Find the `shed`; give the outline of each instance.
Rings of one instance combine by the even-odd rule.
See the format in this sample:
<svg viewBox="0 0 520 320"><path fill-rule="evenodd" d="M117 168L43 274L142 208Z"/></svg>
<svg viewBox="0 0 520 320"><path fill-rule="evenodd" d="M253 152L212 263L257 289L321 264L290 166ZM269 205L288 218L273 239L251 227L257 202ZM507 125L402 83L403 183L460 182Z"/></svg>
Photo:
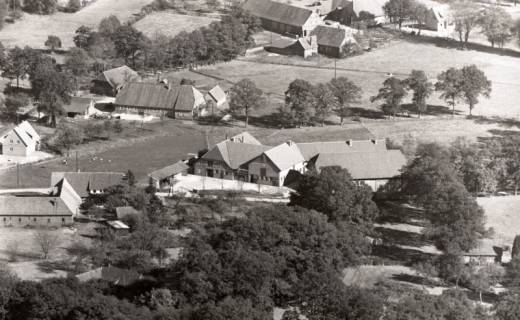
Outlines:
<svg viewBox="0 0 520 320"><path fill-rule="evenodd" d="M173 184L173 180L183 174L186 174L189 168L189 166L183 161L179 161L171 165L157 170L150 173L149 176L153 181L157 189L161 189L167 186L169 187Z"/></svg>
<svg viewBox="0 0 520 320"><path fill-rule="evenodd" d="M63 108L68 117L74 118L79 117L86 119L88 119L90 115L95 113L94 108L95 103L93 98L71 97L71 100L69 104L63 105Z"/></svg>
<svg viewBox="0 0 520 320"><path fill-rule="evenodd" d="M119 67L107 70L98 75L96 79L92 80L91 92L97 94L111 96L115 96L123 86L127 83L134 81L139 81L140 77L137 72L125 65Z"/></svg>

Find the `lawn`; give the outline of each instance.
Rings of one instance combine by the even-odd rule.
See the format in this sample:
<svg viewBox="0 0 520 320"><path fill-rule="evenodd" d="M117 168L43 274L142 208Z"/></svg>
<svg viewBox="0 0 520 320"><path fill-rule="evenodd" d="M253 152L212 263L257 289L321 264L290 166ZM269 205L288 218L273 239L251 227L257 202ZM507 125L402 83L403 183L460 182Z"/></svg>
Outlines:
<svg viewBox="0 0 520 320"><path fill-rule="evenodd" d="M142 7L150 3L153 0L98 0L76 13L66 13L58 12L52 15L33 15L25 13L21 19L12 24L6 24L4 28L0 32L0 41L6 46L18 46L23 47L27 45L36 48L42 48L48 35L56 35L62 40L62 44L65 49L74 46L73 41L74 31L82 25L96 28L102 19L110 15L115 15L122 21L126 21L134 14L139 12Z"/></svg>
<svg viewBox="0 0 520 320"><path fill-rule="evenodd" d="M153 135L137 141L124 144L115 144L111 141L106 143L105 148L99 148L99 151L91 150L88 154L80 151L78 155L78 168L82 171L125 171L129 169L133 171L137 178L144 182L148 173L186 158L188 153L194 153L206 147L204 135L201 131L187 126L182 126L177 122L171 123L169 122L163 125L159 124L146 130L154 130ZM76 165L74 151L64 164L61 157L49 161L20 168L19 173L21 182L19 187L49 187L51 171L75 171ZM11 188L16 187L16 169L0 171L0 188Z"/></svg>
<svg viewBox="0 0 520 320"><path fill-rule="evenodd" d="M138 30L144 33L148 37L153 39L157 34L161 34L172 37L183 31L190 32L204 26L206 26L217 19L213 17L178 14L167 11L155 12L148 15L134 24L134 27Z"/></svg>
<svg viewBox="0 0 520 320"><path fill-rule="evenodd" d="M520 85L520 59L512 57L476 51L467 51L438 47L433 44L423 43L414 43L404 40L396 40L386 46L361 55L337 61L337 76L345 76L351 79L363 89L363 96L359 106L368 109L379 109L379 103L370 103L370 97L376 94L388 72L402 78L409 74L412 69L425 70L430 78L434 78L442 71L450 67L459 67L469 64L475 64L481 68L493 83L493 91L489 99L482 98L480 104L474 109L474 114L487 116L494 115L513 117L520 116ZM260 63L254 62L248 57L247 61L241 60L205 67L200 71L235 82L243 78L250 78L263 90L270 95L269 106L274 107L281 99L289 83L298 78L307 80L313 83L326 82L334 77L334 61L331 60L324 64L316 59L316 64L321 67L300 66ZM445 106L444 102L439 99L436 92L429 102L432 106ZM460 103L456 108L466 113L468 108Z"/></svg>

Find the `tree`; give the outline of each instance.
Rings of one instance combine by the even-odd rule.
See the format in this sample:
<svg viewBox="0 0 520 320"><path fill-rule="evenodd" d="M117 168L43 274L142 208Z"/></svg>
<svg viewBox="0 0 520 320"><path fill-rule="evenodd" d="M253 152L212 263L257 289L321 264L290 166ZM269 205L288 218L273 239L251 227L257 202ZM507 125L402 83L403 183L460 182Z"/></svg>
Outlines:
<svg viewBox="0 0 520 320"><path fill-rule="evenodd" d="M265 105L265 99L262 90L258 88L254 82L249 79L242 79L230 88L229 96L229 100L230 110L233 114L245 114L245 127L247 127L249 119L250 113L252 110L257 109Z"/></svg>
<svg viewBox="0 0 520 320"><path fill-rule="evenodd" d="M501 280L503 273L501 268L493 264L482 266L474 266L471 268L470 279L469 279L471 287L478 292L479 296L480 303L483 304L482 292L490 289L490 287L495 286Z"/></svg>
<svg viewBox="0 0 520 320"><path fill-rule="evenodd" d="M465 264L460 255L454 254L443 254L438 257L435 262L436 267L438 271L438 276L442 279L447 282L454 282L457 289L460 283L469 279L470 270Z"/></svg>
<svg viewBox="0 0 520 320"><path fill-rule="evenodd" d="M485 97L489 97L492 89L491 86L491 81L488 80L484 72L475 65L471 65L465 66L461 69L462 82L460 87L462 99L468 104L470 113L469 111L470 116L472 115L472 111L475 105L479 102L478 98L481 94Z"/></svg>
<svg viewBox="0 0 520 320"><path fill-rule="evenodd" d="M15 93L17 94L8 95L5 99L5 106L6 108L5 115L10 121L14 121L18 124L18 111L23 108L29 105L30 101L29 97L23 93Z"/></svg>
<svg viewBox="0 0 520 320"><path fill-rule="evenodd" d="M315 101L314 97L312 93L312 85L308 81L297 79L290 83L288 89L285 93L285 102L286 106L290 109L293 117L296 122L301 126L309 122L314 114L314 107Z"/></svg>
<svg viewBox="0 0 520 320"><path fill-rule="evenodd" d="M74 79L74 88L77 93L79 89L78 82L78 78L87 75L90 69L90 65L89 62L90 58L88 54L84 49L78 48L73 48L69 50L64 66L67 71L71 74Z"/></svg>
<svg viewBox="0 0 520 320"><path fill-rule="evenodd" d="M461 99L461 95L462 93L461 89L463 81L463 76L461 70L452 67L438 75L436 84L435 85L435 91L441 91L440 98L445 100L452 108L452 114L455 115L455 107L457 100Z"/></svg>
<svg viewBox="0 0 520 320"><path fill-rule="evenodd" d="M314 96L315 104L314 109L315 107L315 118L320 122L322 126L324 126L324 122L326 118L331 114L331 110L336 103L336 99L332 92L332 91L328 85L320 83L312 88L312 92Z"/></svg>
<svg viewBox="0 0 520 320"><path fill-rule="evenodd" d="M23 80L26 76L28 71L28 61L27 52L20 48L16 46L16 47L10 50L8 54L7 60L2 75L10 79L16 79L16 84L19 88L19 80Z"/></svg>
<svg viewBox="0 0 520 320"><path fill-rule="evenodd" d="M415 2L412 11L412 15L411 13L412 18L416 20L418 31L418 35L420 35L423 28L426 23L430 13L429 8L424 5L423 3Z"/></svg>
<svg viewBox="0 0 520 320"><path fill-rule="evenodd" d="M520 257L520 235L516 235L514 239L513 245L512 248L511 255L512 259L517 258L515 257Z"/></svg>
<svg viewBox="0 0 520 320"><path fill-rule="evenodd" d="M114 15L110 15L109 17L103 18L99 24L98 29L98 33L103 37L110 39L114 36L117 31L121 26L121 23L118 18Z"/></svg>
<svg viewBox="0 0 520 320"><path fill-rule="evenodd" d="M94 33L91 28L85 26L81 26L75 31L75 35L73 39L73 40L76 46L77 47L86 50L88 49L92 39Z"/></svg>
<svg viewBox="0 0 520 320"><path fill-rule="evenodd" d="M345 77L340 77L331 80L329 84L333 94L336 97L337 103L335 106L334 112L340 117L340 125L343 125L344 118L350 114L350 109L353 103L357 103L361 98L362 89L347 78Z"/></svg>
<svg viewBox="0 0 520 320"><path fill-rule="evenodd" d="M333 167L323 167L319 173L312 171L303 175L300 183L290 198L290 204L316 210L326 215L331 222L337 223L343 221L369 227L378 214L377 206L372 200L372 193L370 188L366 185L359 185L354 182L347 170L335 166Z"/></svg>
<svg viewBox="0 0 520 320"><path fill-rule="evenodd" d="M383 82L383 87L379 89L378 95L371 97L370 100L372 102L383 99L386 102L383 106L383 111L394 116L401 110L401 103L404 97L407 95L405 83L401 80L394 77L390 77Z"/></svg>
<svg viewBox="0 0 520 320"><path fill-rule="evenodd" d="M8 307L11 300L15 295L14 289L18 279L17 277L8 266L8 265L0 262L0 319L4 320L8 318L9 312Z"/></svg>
<svg viewBox="0 0 520 320"><path fill-rule="evenodd" d="M82 6L80 0L69 0L67 5L68 9L72 12L76 12L80 10Z"/></svg>
<svg viewBox="0 0 520 320"><path fill-rule="evenodd" d="M5 17L7 16L8 12L8 6L7 1L0 1L0 30L2 29L4 25Z"/></svg>
<svg viewBox="0 0 520 320"><path fill-rule="evenodd" d="M135 70L136 66L136 59L138 56L139 52L141 52L144 46L145 38L143 34L130 25L124 25L119 27L113 35L112 39L114 43L117 53L119 57L124 58L126 63L128 64L129 58L132 62L132 66Z"/></svg>
<svg viewBox="0 0 520 320"><path fill-rule="evenodd" d="M398 23L399 29L402 27L402 23L408 19L413 16L415 6L415 2L412 0L389 0L384 4L383 8L385 15L389 18L391 22Z"/></svg>
<svg viewBox="0 0 520 320"><path fill-rule="evenodd" d="M54 127L56 126L56 116L62 112L62 104L69 102L72 91L72 84L68 76L62 72L59 72L53 64L48 62L44 63L40 63L35 69L35 72L31 79L33 93L40 103L40 108L49 114L49 124Z"/></svg>
<svg viewBox="0 0 520 320"><path fill-rule="evenodd" d="M519 46L520 44L520 18L517 18L514 23L513 31L514 31L516 35L516 39Z"/></svg>
<svg viewBox="0 0 520 320"><path fill-rule="evenodd" d="M450 4L450 8L451 16L455 25L455 31L458 33L461 46L467 45L471 31L479 25L481 18L481 13L479 5L472 1L466 0L460 0Z"/></svg>
<svg viewBox="0 0 520 320"><path fill-rule="evenodd" d="M511 40L512 36L513 20L510 14L504 9L498 6L489 6L484 9L482 17L481 24L482 31L486 36L493 48L497 44L501 49L505 43Z"/></svg>
<svg viewBox="0 0 520 320"><path fill-rule="evenodd" d="M50 48L51 52L53 52L56 48L60 48L62 47L62 43L60 38L56 36L50 34L45 42L45 46L49 48Z"/></svg>
<svg viewBox="0 0 520 320"><path fill-rule="evenodd" d="M128 185L131 187L135 185L136 179L134 174L133 171L129 170L127 172L127 177Z"/></svg>
<svg viewBox="0 0 520 320"><path fill-rule="evenodd" d="M60 124L57 128L56 132L53 138L50 142L54 148L56 148L61 151L64 150L70 151L71 147L78 145L82 143L84 139L84 135L82 131L79 127L64 124Z"/></svg>
<svg viewBox="0 0 520 320"><path fill-rule="evenodd" d="M518 302L520 298L519 294L515 292L511 293L507 293L501 296L499 302L495 306L497 320L513 320L520 319L520 305Z"/></svg>
<svg viewBox="0 0 520 320"><path fill-rule="evenodd" d="M412 102L417 110L420 119L422 113L427 111L427 104L426 100L433 92L433 85L428 79L424 71L418 70L413 70L408 78L404 80L408 88L410 88L413 92Z"/></svg>
<svg viewBox="0 0 520 320"><path fill-rule="evenodd" d="M34 240L36 244L39 248L43 256L43 259L47 259L49 255L59 244L59 239L58 234L50 230L40 229L35 232L34 236Z"/></svg>
<svg viewBox="0 0 520 320"><path fill-rule="evenodd" d="M23 1L24 5L23 9L28 12L30 13L43 14L51 14L55 12L57 7L57 1L55 0L25 0Z"/></svg>

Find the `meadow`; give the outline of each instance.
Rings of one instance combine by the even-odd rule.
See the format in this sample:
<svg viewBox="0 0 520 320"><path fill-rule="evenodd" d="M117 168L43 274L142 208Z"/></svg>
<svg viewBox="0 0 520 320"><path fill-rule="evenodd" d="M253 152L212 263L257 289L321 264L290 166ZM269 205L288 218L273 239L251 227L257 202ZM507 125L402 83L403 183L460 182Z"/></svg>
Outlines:
<svg viewBox="0 0 520 320"><path fill-rule="evenodd" d="M180 14L168 11L163 11L161 12L154 12L148 15L134 24L134 27L138 30L142 32L147 36L152 39L159 34L161 34L172 38L182 31L189 32L208 25L212 22L219 20L215 17L199 16Z"/></svg>

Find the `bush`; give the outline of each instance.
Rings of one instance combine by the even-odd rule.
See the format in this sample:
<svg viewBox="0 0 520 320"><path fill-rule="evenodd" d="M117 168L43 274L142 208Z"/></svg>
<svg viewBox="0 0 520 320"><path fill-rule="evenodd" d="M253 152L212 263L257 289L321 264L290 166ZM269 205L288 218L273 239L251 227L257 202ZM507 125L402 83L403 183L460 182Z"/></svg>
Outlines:
<svg viewBox="0 0 520 320"><path fill-rule="evenodd" d="M29 13L38 14L51 14L55 12L57 8L57 4L56 0L25 0L23 10Z"/></svg>
<svg viewBox="0 0 520 320"><path fill-rule="evenodd" d="M80 10L81 8L81 4L80 0L69 0L67 7L70 12L76 12Z"/></svg>

